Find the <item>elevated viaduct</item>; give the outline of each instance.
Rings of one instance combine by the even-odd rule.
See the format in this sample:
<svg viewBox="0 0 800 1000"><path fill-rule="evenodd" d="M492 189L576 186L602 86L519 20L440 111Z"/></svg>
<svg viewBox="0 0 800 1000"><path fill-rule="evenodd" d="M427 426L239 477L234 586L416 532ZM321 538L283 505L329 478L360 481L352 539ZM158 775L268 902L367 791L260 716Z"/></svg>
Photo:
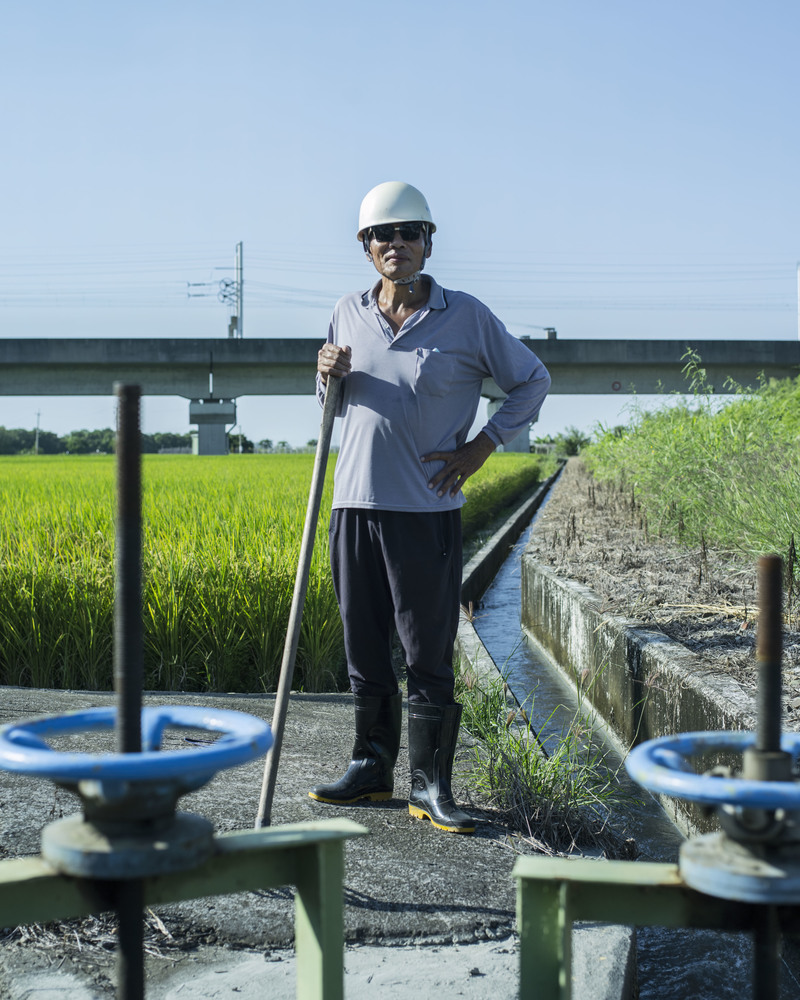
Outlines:
<svg viewBox="0 0 800 1000"><path fill-rule="evenodd" d="M258 339L126 338L44 339L0 338L0 396L111 395L115 380L140 384L144 395L182 396L193 401L190 422L200 422L194 418L205 413L205 425L213 424L212 412L200 408L200 401L231 401L246 395L293 395L312 394L319 339L264 338ZM684 391L687 383L682 373L688 349L700 356L710 383L720 392L729 378L744 386L755 386L759 377L787 377L800 372L800 341L609 340L567 340L528 338L523 341L544 361L552 376L552 394L615 394ZM492 381L485 382L482 393L493 401L504 396ZM232 423L231 410L219 414Z"/></svg>
<svg viewBox="0 0 800 1000"><path fill-rule="evenodd" d="M144 395L176 395L192 399L207 396L211 370L215 396L233 398L245 395L312 394L319 339L190 339L149 338L133 339L0 339L0 395L111 395L114 380L140 383ZM699 354L711 382L719 392L729 376L744 386L754 385L762 372L768 377L786 377L800 371L800 341L604 340L524 339L547 366L553 378L551 392L559 394L653 393L686 390L686 382L682 374L687 348ZM483 393L493 399L503 395L488 382Z"/></svg>

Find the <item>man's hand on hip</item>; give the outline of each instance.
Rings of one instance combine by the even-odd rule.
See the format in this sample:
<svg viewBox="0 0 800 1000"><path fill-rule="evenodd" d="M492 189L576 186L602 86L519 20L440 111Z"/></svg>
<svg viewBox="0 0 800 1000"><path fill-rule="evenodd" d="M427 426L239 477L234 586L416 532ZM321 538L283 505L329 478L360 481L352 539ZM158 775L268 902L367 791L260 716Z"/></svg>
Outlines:
<svg viewBox="0 0 800 1000"><path fill-rule="evenodd" d="M497 446L482 430L474 439L453 452L433 452L421 457L422 462L443 461L446 465L431 478L428 484L429 489L437 489L437 496L442 497L449 491L451 498L455 496L470 476L479 470Z"/></svg>

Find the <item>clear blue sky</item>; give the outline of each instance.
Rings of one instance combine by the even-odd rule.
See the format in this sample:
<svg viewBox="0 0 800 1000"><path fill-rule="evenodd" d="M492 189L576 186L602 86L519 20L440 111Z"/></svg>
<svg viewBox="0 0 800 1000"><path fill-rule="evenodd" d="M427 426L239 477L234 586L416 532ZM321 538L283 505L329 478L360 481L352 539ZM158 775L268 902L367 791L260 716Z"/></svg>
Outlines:
<svg viewBox="0 0 800 1000"><path fill-rule="evenodd" d="M799 5L793 0L675 0L671 3L513 0L413 0L391 5L367 1L211 4L202 0L120 2L18 1L4 5L0 57L4 150L0 162L0 337L226 336L228 312L213 296L189 299L186 282L219 282L241 239L245 255L245 336L325 337L330 308L341 294L370 284L374 277L353 235L359 201L368 188L385 179L406 179L425 191L438 226L430 269L442 283L482 297L515 333L538 335L535 326L556 326L560 338L601 337L783 339L797 338L797 264L800 254ZM56 430L113 425L112 399L0 398L0 425L41 427ZM302 443L316 435L320 414L311 397L240 399L240 421L247 436ZM541 413L540 433L616 419L620 398L552 396ZM146 398L144 430L188 430L188 401Z"/></svg>

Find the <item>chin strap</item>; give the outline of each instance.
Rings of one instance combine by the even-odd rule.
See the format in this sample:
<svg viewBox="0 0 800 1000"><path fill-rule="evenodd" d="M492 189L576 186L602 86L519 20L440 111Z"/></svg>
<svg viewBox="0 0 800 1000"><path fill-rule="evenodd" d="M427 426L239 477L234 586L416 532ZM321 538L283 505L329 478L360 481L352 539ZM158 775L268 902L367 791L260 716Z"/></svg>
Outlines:
<svg viewBox="0 0 800 1000"><path fill-rule="evenodd" d="M413 294L414 290L414 284L419 280L421 273L421 269L412 275L404 278L398 279L393 282L396 286L402 286L409 285L409 294Z"/></svg>

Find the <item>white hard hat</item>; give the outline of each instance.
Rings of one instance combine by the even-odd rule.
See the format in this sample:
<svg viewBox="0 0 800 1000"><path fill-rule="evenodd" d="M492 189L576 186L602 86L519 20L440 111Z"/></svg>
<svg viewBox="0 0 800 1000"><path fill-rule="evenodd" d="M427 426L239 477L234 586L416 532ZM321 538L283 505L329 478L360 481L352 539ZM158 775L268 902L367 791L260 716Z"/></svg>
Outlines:
<svg viewBox="0 0 800 1000"><path fill-rule="evenodd" d="M426 199L418 189L406 183L397 181L389 181L378 185L368 192L361 204L359 215L357 239L363 240L365 231L373 226L389 223L418 221L428 223L429 233L437 231Z"/></svg>

